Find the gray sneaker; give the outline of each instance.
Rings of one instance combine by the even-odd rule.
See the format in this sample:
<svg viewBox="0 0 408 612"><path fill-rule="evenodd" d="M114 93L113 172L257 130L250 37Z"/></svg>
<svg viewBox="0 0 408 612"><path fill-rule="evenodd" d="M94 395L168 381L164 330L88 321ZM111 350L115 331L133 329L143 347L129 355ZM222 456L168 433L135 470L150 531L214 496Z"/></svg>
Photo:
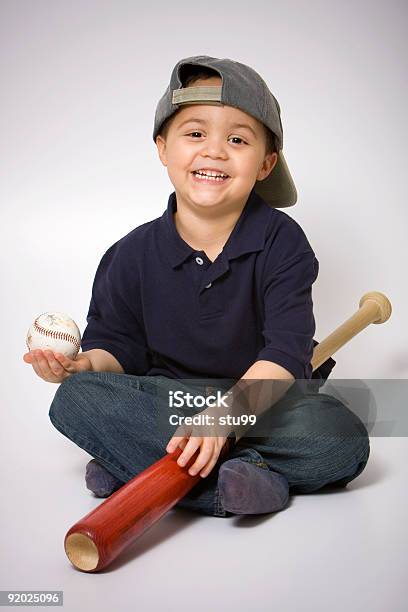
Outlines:
<svg viewBox="0 0 408 612"><path fill-rule="evenodd" d="M101 497L103 498L108 497L125 483L120 480L113 475L95 459L92 459L86 466L86 470L85 479L87 488L94 493L97 497Z"/></svg>
<svg viewBox="0 0 408 612"><path fill-rule="evenodd" d="M221 465L218 476L218 484L221 504L226 511L236 514L259 514L275 512L281 510L287 505L289 497L289 487L287 479L281 474L238 458L234 458L226 461Z"/></svg>

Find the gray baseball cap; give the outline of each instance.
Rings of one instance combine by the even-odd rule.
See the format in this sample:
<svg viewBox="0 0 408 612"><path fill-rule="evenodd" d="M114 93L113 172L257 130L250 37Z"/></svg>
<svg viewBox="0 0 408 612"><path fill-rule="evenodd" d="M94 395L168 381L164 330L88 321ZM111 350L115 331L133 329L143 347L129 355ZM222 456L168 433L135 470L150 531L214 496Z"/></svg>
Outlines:
<svg viewBox="0 0 408 612"><path fill-rule="evenodd" d="M252 116L269 128L277 136L278 152L278 160L268 177L262 181L256 181L254 189L259 196L273 208L280 208L289 207L295 204L297 200L297 191L282 152L283 144L283 131L280 114L280 107L276 98L270 91L262 77L253 69L246 65L227 58L221 59L203 55L185 58L177 62L172 72L169 84L156 109L154 123L153 140L155 141L163 122L184 105L197 104L206 104L227 105L238 108ZM217 71L222 79L222 85L218 87L212 86L183 87L181 72L182 66L185 75L189 65L209 67Z"/></svg>

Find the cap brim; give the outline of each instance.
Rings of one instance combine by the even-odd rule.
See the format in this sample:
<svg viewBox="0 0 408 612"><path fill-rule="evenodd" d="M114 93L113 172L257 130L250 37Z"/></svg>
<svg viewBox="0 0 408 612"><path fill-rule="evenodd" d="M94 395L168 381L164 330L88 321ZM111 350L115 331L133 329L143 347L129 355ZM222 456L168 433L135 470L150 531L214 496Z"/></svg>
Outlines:
<svg viewBox="0 0 408 612"><path fill-rule="evenodd" d="M255 192L267 203L274 208L281 208L293 206L297 200L297 193L295 185L290 173L282 150L280 150L278 156L278 161L267 178L262 181L256 181L254 188Z"/></svg>

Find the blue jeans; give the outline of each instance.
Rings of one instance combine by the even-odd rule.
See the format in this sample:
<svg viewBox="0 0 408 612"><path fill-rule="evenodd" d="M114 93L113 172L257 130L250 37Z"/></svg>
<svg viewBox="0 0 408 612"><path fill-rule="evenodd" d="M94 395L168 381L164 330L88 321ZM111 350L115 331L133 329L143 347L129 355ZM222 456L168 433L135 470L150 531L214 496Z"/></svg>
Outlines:
<svg viewBox="0 0 408 612"><path fill-rule="evenodd" d="M290 493L310 493L330 484L343 487L362 472L368 460L370 449L368 432L359 417L341 402L332 396L317 392L302 394L290 390L270 408L273 426L268 436L257 437L243 436L224 457L219 458L209 475L197 483L176 505L205 514L222 517L232 515L224 510L220 502L217 482L220 465L225 461L238 457L265 469L269 469L284 475L288 481ZM162 399L167 388L174 387L174 380L163 376L141 376L103 372L81 372L70 376L60 384L50 407L49 416L55 428L95 458L114 475L125 483L165 455L165 449L176 428L168 429L157 426L166 410L170 414L177 412Z"/></svg>

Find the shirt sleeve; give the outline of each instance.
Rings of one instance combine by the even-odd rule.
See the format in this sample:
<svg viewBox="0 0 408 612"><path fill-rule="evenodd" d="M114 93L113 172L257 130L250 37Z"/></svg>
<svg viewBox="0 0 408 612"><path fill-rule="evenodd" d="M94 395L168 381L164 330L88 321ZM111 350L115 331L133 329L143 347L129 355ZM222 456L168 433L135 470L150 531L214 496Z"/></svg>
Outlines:
<svg viewBox="0 0 408 612"><path fill-rule="evenodd" d="M149 368L149 352L142 323L137 313L137 306L138 292L135 286L135 274L130 275L131 266L122 252L118 241L103 256L96 271L87 319L87 325L82 336L81 347L83 351L97 348L106 350L114 356L122 366L126 374L144 375Z"/></svg>
<svg viewBox="0 0 408 612"><path fill-rule="evenodd" d="M292 256L285 258L285 253L277 265L269 264L266 267L264 283L264 323L263 334L265 341L265 345L257 355L257 360L267 360L277 363L289 371L297 379L310 379L312 375L313 338L316 329L313 311L312 286L318 275L319 264L299 225L295 224L300 231L294 245L290 240L286 241L286 251L292 250Z"/></svg>

